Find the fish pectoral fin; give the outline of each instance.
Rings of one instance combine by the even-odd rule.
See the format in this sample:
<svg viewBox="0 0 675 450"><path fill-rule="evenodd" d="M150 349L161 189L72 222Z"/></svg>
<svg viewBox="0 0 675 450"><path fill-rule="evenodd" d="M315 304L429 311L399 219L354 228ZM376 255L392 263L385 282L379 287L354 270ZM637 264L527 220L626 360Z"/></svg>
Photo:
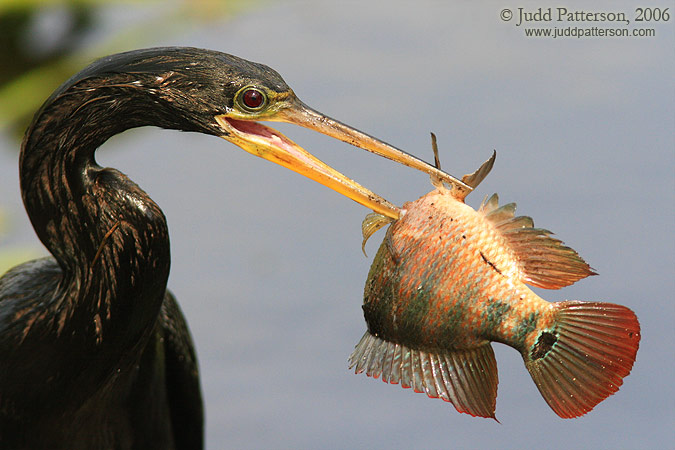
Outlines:
<svg viewBox="0 0 675 450"><path fill-rule="evenodd" d="M393 219L378 213L374 212L368 214L367 214L362 223L362 235L363 239L362 244L362 251L366 257L367 255L365 251L365 246L369 238L376 232L383 227L395 221Z"/></svg>
<svg viewBox="0 0 675 450"><path fill-rule="evenodd" d="M484 201L479 210L506 240L510 248L516 255L522 275L522 281L531 285L548 289L557 289L567 286L596 273L575 250L565 245L562 241L550 236L553 232L540 228L534 228L534 221L528 216L515 216L516 203L510 203L499 207L497 194L493 194L488 200Z"/></svg>
<svg viewBox="0 0 675 450"><path fill-rule="evenodd" d="M473 349L428 351L412 349L404 345L391 342L372 335L367 331L357 345L349 360L349 369L354 368L356 373L365 372L367 376L375 378L381 377L382 381L393 384L400 384L404 388L413 388L415 392L425 393L431 398L440 398L453 404L457 411L480 417L495 418L495 411L498 381L497 366L493 350L489 342Z"/></svg>

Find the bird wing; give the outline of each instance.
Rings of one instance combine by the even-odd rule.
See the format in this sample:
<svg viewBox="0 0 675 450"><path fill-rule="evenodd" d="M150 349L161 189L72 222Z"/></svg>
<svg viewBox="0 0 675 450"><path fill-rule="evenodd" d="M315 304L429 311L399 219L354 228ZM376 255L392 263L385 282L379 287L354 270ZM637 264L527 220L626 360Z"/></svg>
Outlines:
<svg viewBox="0 0 675 450"><path fill-rule="evenodd" d="M203 410L198 365L192 339L185 319L174 296L167 290L160 315L160 326L164 343L166 385L176 449L203 449Z"/></svg>

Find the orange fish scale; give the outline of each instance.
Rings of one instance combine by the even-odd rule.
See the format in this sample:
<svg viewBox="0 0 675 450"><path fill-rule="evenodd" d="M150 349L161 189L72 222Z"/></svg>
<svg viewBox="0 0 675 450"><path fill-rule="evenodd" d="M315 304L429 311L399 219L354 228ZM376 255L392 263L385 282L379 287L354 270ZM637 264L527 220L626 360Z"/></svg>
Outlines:
<svg viewBox="0 0 675 450"><path fill-rule="evenodd" d="M406 265L403 275L397 280L396 305L397 317L403 315L412 302L419 302L421 295L428 304L427 312L419 324L420 334L437 345L443 345L435 338L440 338L439 325L445 322L449 311L454 310L457 316L455 336L449 341L456 346L470 345L485 340L497 340L513 345L523 345L521 322L532 313L542 314L549 309L549 303L538 297L519 280L513 280L505 275L519 273L513 253L491 224L483 215L449 195L437 191L436 195L429 194L416 202L404 205L406 212L402 219L393 224L383 245L384 259L394 266L398 260ZM494 301L507 302L510 310L489 321L484 312ZM377 281L372 284L381 286L387 275L386 270ZM425 279L433 282L425 284ZM375 296L371 301L378 302Z"/></svg>
<svg viewBox="0 0 675 450"><path fill-rule="evenodd" d="M499 207L497 195L493 195L476 211L454 197L450 191L441 188L405 205L402 217L391 225L373 261L364 292L363 310L368 329L350 357L350 367L387 382L396 383L452 403L458 411L481 417L494 417L498 381L496 363L490 341L502 342L519 350L538 389L551 408L562 418L581 416L617 390L632 368L640 339L640 328L635 314L623 306L597 302L574 302L549 303L535 294L525 283L547 288L562 288L595 273L578 254L543 229L535 228L530 217L514 217L515 203Z"/></svg>

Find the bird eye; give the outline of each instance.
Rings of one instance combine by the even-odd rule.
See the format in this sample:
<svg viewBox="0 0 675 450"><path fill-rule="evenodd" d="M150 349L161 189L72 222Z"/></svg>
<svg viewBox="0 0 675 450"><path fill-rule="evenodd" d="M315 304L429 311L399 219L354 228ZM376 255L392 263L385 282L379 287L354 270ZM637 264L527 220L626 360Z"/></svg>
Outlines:
<svg viewBox="0 0 675 450"><path fill-rule="evenodd" d="M267 98L265 94L261 91L255 88L248 87L250 88L244 88L240 93L239 97L239 102L241 106L245 109L249 111L257 111L261 109L265 106L267 102Z"/></svg>

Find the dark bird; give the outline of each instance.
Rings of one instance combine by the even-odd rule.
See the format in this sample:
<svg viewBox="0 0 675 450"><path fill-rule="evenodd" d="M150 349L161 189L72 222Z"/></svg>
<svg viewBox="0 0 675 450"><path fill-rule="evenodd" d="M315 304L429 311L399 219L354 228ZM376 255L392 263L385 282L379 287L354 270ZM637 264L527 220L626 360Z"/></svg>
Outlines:
<svg viewBox="0 0 675 450"><path fill-rule="evenodd" d="M203 446L203 413L197 362L187 325L177 303L166 287L170 264L169 239L164 214L146 193L119 171L97 165L94 151L112 136L134 127L151 126L203 133L224 138L247 151L305 175L382 214L397 219L398 208L324 164L277 131L255 121L280 121L298 124L439 177L462 188L466 186L424 162L305 106L275 71L266 66L218 52L189 48L157 48L117 54L98 60L68 80L49 97L26 132L20 155L20 179L23 202L36 234L53 256L28 262L9 270L0 280L0 449L151 449L197 449Z"/></svg>

